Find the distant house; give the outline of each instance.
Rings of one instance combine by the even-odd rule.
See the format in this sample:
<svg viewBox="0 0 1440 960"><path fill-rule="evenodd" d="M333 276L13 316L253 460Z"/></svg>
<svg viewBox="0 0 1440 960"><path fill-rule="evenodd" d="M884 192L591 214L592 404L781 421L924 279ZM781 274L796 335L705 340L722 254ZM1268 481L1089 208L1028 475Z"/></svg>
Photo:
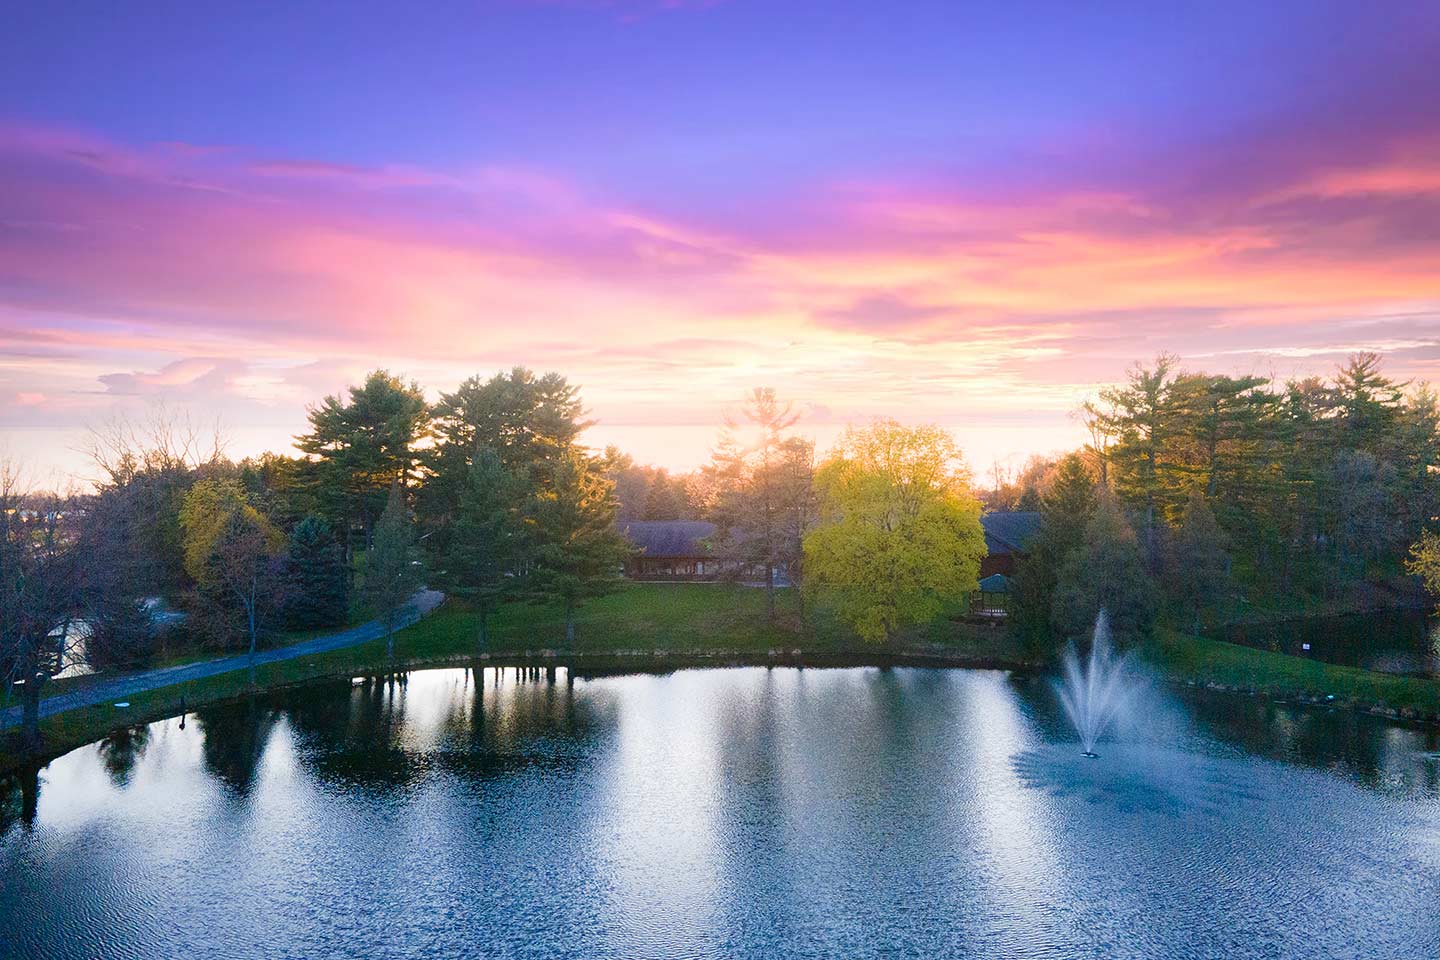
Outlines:
<svg viewBox="0 0 1440 960"><path fill-rule="evenodd" d="M1012 575L1018 560L1027 554L1041 526L1041 514L1036 511L1000 511L983 514L981 519L988 555L982 560L979 575L982 580L995 574Z"/></svg>
<svg viewBox="0 0 1440 960"><path fill-rule="evenodd" d="M626 564L626 575L633 580L669 581L713 581L735 576L738 560L726 556L715 540L716 526L706 521L632 521L619 524L620 531L638 551ZM1040 513L1019 511L986 513L981 519L988 553L981 563L980 578L1013 573L1017 560L1026 554L1040 524ZM763 579L763 568L747 572L745 579Z"/></svg>
<svg viewBox="0 0 1440 960"><path fill-rule="evenodd" d="M724 561L716 553L711 540L717 529L713 523L702 521L632 521L619 524L620 531L638 551L626 563L626 576L635 580L720 580Z"/></svg>

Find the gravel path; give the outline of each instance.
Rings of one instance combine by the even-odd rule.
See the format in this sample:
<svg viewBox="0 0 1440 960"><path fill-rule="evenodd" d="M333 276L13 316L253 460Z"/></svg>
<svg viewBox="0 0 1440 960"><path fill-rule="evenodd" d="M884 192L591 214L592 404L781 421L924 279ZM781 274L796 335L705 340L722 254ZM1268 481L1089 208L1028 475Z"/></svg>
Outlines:
<svg viewBox="0 0 1440 960"><path fill-rule="evenodd" d="M42 718L72 709L123 700L135 694L169 685L205 678L248 667L248 653L218 659L156 669L122 676L77 690L41 699L39 711ZM341 632L318 637L292 645L257 652L254 660L257 665L345 648L384 637L384 624L375 620ZM443 594L433 590L421 590L414 598L397 623L397 628L410 625L435 609L443 599ZM0 712L0 730L20 723L22 706L15 705Z"/></svg>

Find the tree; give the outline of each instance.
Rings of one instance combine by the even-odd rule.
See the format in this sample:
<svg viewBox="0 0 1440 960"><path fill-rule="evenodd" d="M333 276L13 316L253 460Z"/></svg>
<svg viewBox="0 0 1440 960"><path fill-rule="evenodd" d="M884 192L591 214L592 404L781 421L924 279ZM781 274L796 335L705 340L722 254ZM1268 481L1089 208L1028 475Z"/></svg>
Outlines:
<svg viewBox="0 0 1440 960"><path fill-rule="evenodd" d="M559 601L564 604L566 642L573 645L575 632L574 618L576 606L585 599L609 593L618 585L623 565L632 548L614 529L614 519L618 508L613 485L591 456L574 447L557 460L549 487L533 490L523 516L528 550L528 586L534 597Z"/></svg>
<svg viewBox="0 0 1440 960"><path fill-rule="evenodd" d="M1407 571L1412 575L1420 578L1426 590L1433 596L1440 596L1440 537L1430 530L1421 532L1421 538L1411 545L1406 564Z"/></svg>
<svg viewBox="0 0 1440 960"><path fill-rule="evenodd" d="M1053 638L1054 597L1060 571L1073 553L1083 545L1085 532L1096 507L1096 487L1094 478L1082 455L1072 453L1063 458L1056 467L1040 506L1041 526L1029 554L1021 560L1015 575L1015 614L1017 630L1032 648L1042 648Z"/></svg>
<svg viewBox="0 0 1440 960"><path fill-rule="evenodd" d="M364 544L369 545L377 518L394 483L407 484L416 466L416 445L427 431L429 412L420 386L413 382L407 384L383 369L371 372L361 386L348 388L348 401L334 394L307 412L312 431L298 438L296 446L315 460L318 468L310 479L316 485L315 498L330 518L342 524L342 532L349 547L351 525L361 526Z"/></svg>
<svg viewBox="0 0 1440 960"><path fill-rule="evenodd" d="M717 526L717 539L726 545L726 553L741 561L738 569L745 573L755 566L763 567L768 618L775 620L775 571L786 570L802 561L801 530L793 524L800 503L811 497L811 479L801 467L813 454L813 448L796 445L785 433L799 420L790 403L779 402L772 388L755 388L742 407L743 423L727 418L710 466L715 494L709 514Z"/></svg>
<svg viewBox="0 0 1440 960"><path fill-rule="evenodd" d="M490 614L515 582L515 569L520 557L521 532L516 515L516 479L502 465L499 457L492 449L484 448L477 453L469 470L466 485L460 492L452 530L436 573L437 584L451 594L469 600L475 607L478 619L478 642L482 651L488 644L488 623Z"/></svg>
<svg viewBox="0 0 1440 960"><path fill-rule="evenodd" d="M92 433L88 453L97 475L95 481L96 492L86 505L86 526L104 531L105 545L110 548L103 573L108 580L107 593L135 598L173 595L194 585L184 566L180 511L187 493L196 480L224 475L227 466L223 457L224 441L217 432L204 432L183 418L160 409L144 422L116 419Z"/></svg>
<svg viewBox="0 0 1440 960"><path fill-rule="evenodd" d="M867 641L887 641L901 628L930 619L975 589L981 560L986 553L978 500L971 494L958 449L950 435L934 426L908 427L887 419L862 430L851 429L816 474L819 521L803 538L807 590L834 605L839 616Z"/></svg>
<svg viewBox="0 0 1440 960"><path fill-rule="evenodd" d="M602 458L604 474L615 483L616 495L620 505L616 523L624 524L635 521L696 520L701 514L692 485L693 477L689 475L673 475L663 468L636 464L630 456L611 446L604 451Z"/></svg>
<svg viewBox="0 0 1440 960"><path fill-rule="evenodd" d="M235 603L244 619L252 683L254 676L254 659L266 615L282 604L285 590L284 538L248 501L238 481L210 479L197 482L186 497L181 511L185 565L211 610L225 615L226 601Z"/></svg>
<svg viewBox="0 0 1440 960"><path fill-rule="evenodd" d="M1100 391L1100 404L1087 404L1092 431L1108 437L1108 446L1102 445L1115 490L1123 499L1138 506L1142 512L1147 561L1153 563L1157 555L1156 531L1168 492L1174 485L1163 453L1175 427L1175 368L1178 362L1177 357L1161 354L1150 370L1138 365L1133 368L1125 385Z"/></svg>
<svg viewBox="0 0 1440 960"><path fill-rule="evenodd" d="M421 568L416 551L414 525L398 481L392 485L386 507L375 527L373 545L367 555L364 582L364 595L384 624L388 658L394 658L394 633L402 611L421 585Z"/></svg>
<svg viewBox="0 0 1440 960"><path fill-rule="evenodd" d="M85 562L71 528L72 511L68 499L55 496L28 496L21 490L17 468L0 461L0 664L7 686L22 686L22 744L29 752L40 748L39 709L43 684L74 662L73 626L83 599Z"/></svg>
<svg viewBox="0 0 1440 960"><path fill-rule="evenodd" d="M452 393L443 393L433 409L434 446L425 452L426 480L417 493L416 506L431 557L445 557L461 499L470 481L470 472L479 451L491 450L506 473L515 477L515 496L523 497L522 491L548 487L557 462L576 446L578 436L589 426L577 388L556 372L540 376L521 366L485 379L472 375Z"/></svg>
<svg viewBox="0 0 1440 960"><path fill-rule="evenodd" d="M1230 559L1226 551L1226 539L1203 492L1196 488L1187 502L1178 533L1172 545L1171 582L1172 592L1181 609L1191 619L1194 635L1199 636L1201 614L1216 602L1229 581Z"/></svg>
<svg viewBox="0 0 1440 960"><path fill-rule="evenodd" d="M434 409L435 455L430 460L434 474L446 474L445 467L456 460L465 465L473 452L484 447L494 451L508 470L549 460L573 446L580 434L589 426L577 388L556 372L539 376L524 367L516 367L508 373L499 373L485 381L474 375L462 383L453 393L442 394ZM453 475L463 477L463 469Z"/></svg>
<svg viewBox="0 0 1440 960"><path fill-rule="evenodd" d="M778 461L772 468L776 475L772 481L779 493L778 501L781 507L778 517L779 542L785 546L781 558L785 560L788 580L801 598L800 613L803 622L806 615L804 599L805 572L803 542L804 536L816 521L818 508L814 479L815 474L814 443L806 438L790 437L781 442Z"/></svg>
<svg viewBox="0 0 1440 960"><path fill-rule="evenodd" d="M1349 573L1352 579L1362 576L1367 564L1379 558L1397 537L1397 515L1399 511L1394 495L1397 475L1393 466L1362 450L1342 450L1334 459L1330 481L1332 496L1326 499L1331 507L1332 520L1329 525L1337 550L1337 564L1340 571Z"/></svg>
<svg viewBox="0 0 1440 960"><path fill-rule="evenodd" d="M1108 491L1103 491L1086 528L1083 545L1071 554L1059 571L1054 599L1054 620L1063 636L1076 637L1089 629L1102 609L1108 612L1113 635L1120 640L1133 640L1148 633L1154 617L1153 589L1135 532L1126 519L1119 503Z"/></svg>
<svg viewBox="0 0 1440 960"><path fill-rule="evenodd" d="M286 573L288 584L285 618L290 629L305 630L344 624L350 615L351 573L330 524L321 517L309 516L296 525L289 538Z"/></svg>

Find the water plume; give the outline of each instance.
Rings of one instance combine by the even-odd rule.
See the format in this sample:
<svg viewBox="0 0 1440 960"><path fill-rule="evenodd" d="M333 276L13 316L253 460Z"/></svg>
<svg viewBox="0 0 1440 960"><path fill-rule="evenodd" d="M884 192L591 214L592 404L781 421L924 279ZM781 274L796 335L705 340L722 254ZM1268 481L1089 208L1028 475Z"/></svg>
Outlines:
<svg viewBox="0 0 1440 960"><path fill-rule="evenodd" d="M1074 643L1070 643L1062 662L1063 676L1056 686L1061 703L1079 738L1085 757L1096 758L1095 747L1103 735L1114 726L1131 708L1141 682L1127 671L1128 654L1118 654L1113 650L1107 613L1102 609L1097 618L1088 655L1084 661Z"/></svg>

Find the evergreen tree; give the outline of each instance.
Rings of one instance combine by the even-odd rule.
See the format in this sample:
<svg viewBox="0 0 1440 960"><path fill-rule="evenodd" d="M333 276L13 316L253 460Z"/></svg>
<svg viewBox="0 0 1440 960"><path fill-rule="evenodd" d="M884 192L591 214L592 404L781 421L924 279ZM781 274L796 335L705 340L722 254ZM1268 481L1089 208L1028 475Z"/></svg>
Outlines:
<svg viewBox="0 0 1440 960"><path fill-rule="evenodd" d="M577 388L556 372L539 376L522 366L486 379L472 375L452 393L443 393L433 409L436 443L423 457L428 474L416 503L433 555L445 555L454 526L455 515L477 451L487 449L495 453L505 471L517 477L525 488L540 489L548 486L556 463L574 447L581 432L589 426Z"/></svg>
<svg viewBox="0 0 1440 960"><path fill-rule="evenodd" d="M385 509L375 527L373 546L367 555L364 581L364 595L384 624L388 657L394 658L394 633L402 611L421 585L421 570L415 543L414 525L398 481L392 487Z"/></svg>
<svg viewBox="0 0 1440 960"><path fill-rule="evenodd" d="M382 369L370 373L361 386L349 388L347 400L331 395L308 413L312 431L297 439L297 446L315 461L317 469L304 473L315 486L314 497L329 517L342 525L342 534L351 550L350 529L357 524L363 533L363 544L369 544L377 518L394 483L406 484L416 469L416 443L426 434L429 414L422 390L416 382L406 383Z"/></svg>
<svg viewBox="0 0 1440 960"><path fill-rule="evenodd" d="M1230 559L1226 551L1226 538L1219 526L1204 494L1197 487L1187 502L1181 524L1173 543L1170 575L1171 591L1184 615L1190 619L1194 635L1199 635L1201 614L1219 599L1229 581Z"/></svg>
<svg viewBox="0 0 1440 960"><path fill-rule="evenodd" d="M1158 558L1156 530L1163 519L1168 494L1174 487L1173 465L1165 456L1167 445L1177 429L1176 356L1162 355L1157 357L1152 368L1134 367L1125 385L1100 391L1102 405L1089 405L1088 410L1111 440L1107 452L1115 490L1122 499L1136 506L1141 513L1143 542L1147 563L1153 565Z"/></svg>
<svg viewBox="0 0 1440 960"><path fill-rule="evenodd" d="M520 558L520 532L516 517L515 477L506 471L494 450L485 447L477 453L469 470L466 485L460 492L452 530L436 573L437 584L451 594L469 600L475 607L478 619L478 639L480 650L488 645L488 623L490 615L515 581L516 565Z"/></svg>
<svg viewBox="0 0 1440 960"><path fill-rule="evenodd" d="M1094 511L1096 499L1094 479L1083 458L1076 453L1064 457L1056 467L1048 489L1040 504L1042 524L1029 553L1020 563L1014 578L1016 628L1032 650L1048 648L1053 637L1054 594L1060 571L1071 555L1083 544L1085 529Z"/></svg>
<svg viewBox="0 0 1440 960"><path fill-rule="evenodd" d="M289 538L287 561L287 571L290 587L286 607L286 621L291 629L306 630L345 624L348 617L351 587L350 571L330 524L320 517L309 516L296 525Z"/></svg>
<svg viewBox="0 0 1440 960"><path fill-rule="evenodd" d="M613 482L604 476L598 463L581 450L572 447L556 463L549 486L532 491L525 513L529 589L536 598L562 601L565 609L565 643L574 644L576 606L584 600L610 592L618 585L625 559L632 551L627 541L614 530L614 520L618 507Z"/></svg>
<svg viewBox="0 0 1440 960"><path fill-rule="evenodd" d="M1108 611L1112 632L1118 640L1133 640L1148 634L1154 615L1154 591L1135 532L1126 519L1119 503L1107 490L1100 496L1093 515L1086 526L1083 544L1069 556L1059 571L1054 599L1055 624L1063 637L1080 636L1092 627L1100 610Z"/></svg>

